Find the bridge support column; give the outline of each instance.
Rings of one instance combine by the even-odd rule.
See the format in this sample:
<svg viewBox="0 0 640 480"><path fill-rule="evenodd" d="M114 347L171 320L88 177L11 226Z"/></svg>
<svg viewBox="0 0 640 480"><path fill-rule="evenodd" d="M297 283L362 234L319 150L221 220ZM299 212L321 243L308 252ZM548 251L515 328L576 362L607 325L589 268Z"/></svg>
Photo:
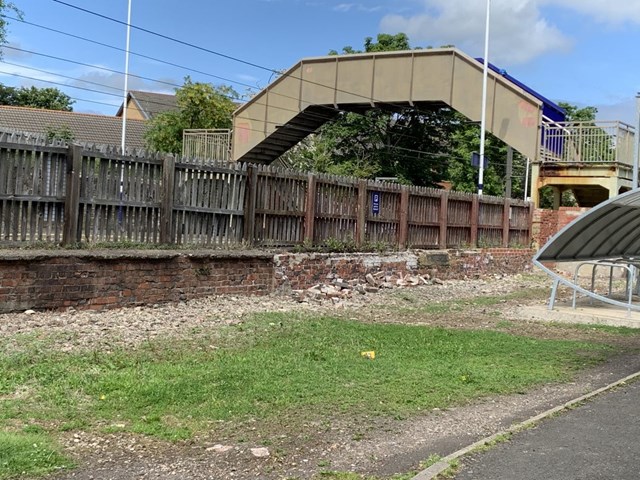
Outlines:
<svg viewBox="0 0 640 480"><path fill-rule="evenodd" d="M539 187L538 187L540 168L539 164L535 163L532 163L531 168L530 187L529 185L530 193L525 191L525 199L527 195L528 195L535 208L540 208Z"/></svg>
<svg viewBox="0 0 640 480"><path fill-rule="evenodd" d="M559 210L559 209L561 205L562 195L562 190L558 187L553 186L552 188L553 196L553 210Z"/></svg>

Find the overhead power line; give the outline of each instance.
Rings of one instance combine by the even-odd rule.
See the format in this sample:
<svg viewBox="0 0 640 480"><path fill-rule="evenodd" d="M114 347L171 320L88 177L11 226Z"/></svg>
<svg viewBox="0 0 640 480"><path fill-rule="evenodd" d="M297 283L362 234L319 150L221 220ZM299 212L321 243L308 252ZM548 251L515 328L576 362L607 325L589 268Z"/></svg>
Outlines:
<svg viewBox="0 0 640 480"><path fill-rule="evenodd" d="M131 28L171 41L224 58L276 74L281 74L280 71L213 50L157 32L137 26L131 24ZM124 72L88 64L50 55L42 54L9 46L5 47L62 61L66 61L119 74L124 74ZM240 82L238 82L204 72L168 62L141 54L135 54L141 57L161 62L179 68L183 68L191 71L252 88L255 86ZM59 0L52 0L58 3L125 26L129 23ZM25 23L96 44L122 51L123 49L58 30L27 22ZM367 96L346 91L332 87L335 91L349 94L370 100L381 105L387 105L399 108L407 107L389 102L380 102ZM173 83L132 74L133 77L177 87L181 87ZM48 82L53 84L66 86L108 95L116 95L85 88L54 82ZM311 84L327 86L307 79L297 77L293 75L288 76ZM114 89L114 87L80 79L75 80ZM332 106L323 105L323 107L335 112L345 111ZM32 77L14 74L7 72L7 74L37 80ZM432 156L432 153L417 150L414 152ZM405 137L418 138L405 134L399 134ZM256 121L264 121L264 119L248 119ZM269 92L272 94L286 96L275 92ZM57 74L63 78L74 78ZM277 122L265 122L273 125ZM298 111L279 107L285 110ZM162 104L154 101L150 103Z"/></svg>
<svg viewBox="0 0 640 480"><path fill-rule="evenodd" d="M275 74L288 77L311 85L320 86L324 88L330 88L335 91L356 97L371 102L381 105L388 105L397 108L404 108L402 105L381 101L369 96L329 86L325 84L291 74L282 72L274 68L268 67L227 54L217 51L151 30L135 25L129 25L133 29L144 32L157 37L220 57ZM128 23L118 19L60 0L52 0L55 2L97 17L101 18L126 26Z"/></svg>
<svg viewBox="0 0 640 480"><path fill-rule="evenodd" d="M279 74L280 72L277 70L270 68L248 61L210 49L160 33L131 24L131 28L140 31L186 46L227 59L273 73ZM123 25L128 26L127 22L122 21L115 18L68 3L61 0L52 0L55 2L83 12Z"/></svg>
<svg viewBox="0 0 640 480"><path fill-rule="evenodd" d="M262 70L281 75L313 85L331 88L335 91L367 100L379 105L387 105L399 109L404 109L406 106L393 103L380 101L372 97L348 91L334 87L329 87L324 84L290 74L280 72L279 70L249 61L186 41L145 28L132 24L130 27L157 37L208 53ZM118 19L60 0L52 0L60 4L83 12L121 25L128 26L128 23ZM328 105L319 106L334 111L344 111ZM420 113L427 113L417 108L413 108ZM268 92L271 94L286 96L275 92ZM284 108L280 108L284 110L291 110Z"/></svg>
<svg viewBox="0 0 640 480"><path fill-rule="evenodd" d="M83 66L108 72L122 75L126 74L122 71L77 61L61 57L28 50L7 45L2 47L3 48L39 56L77 65ZM159 83L178 88L182 86L174 83L152 78L129 73L128 76L157 83Z"/></svg>
<svg viewBox="0 0 640 480"><path fill-rule="evenodd" d="M249 88L255 90L260 88L256 85L253 85L199 70L155 57L135 52L130 50L129 52L131 55L146 59L194 73L196 73L220 80ZM124 48L119 47L67 32L49 27L6 15L0 15L0 17L20 22L24 24L69 37L100 46L122 52L127 52Z"/></svg>

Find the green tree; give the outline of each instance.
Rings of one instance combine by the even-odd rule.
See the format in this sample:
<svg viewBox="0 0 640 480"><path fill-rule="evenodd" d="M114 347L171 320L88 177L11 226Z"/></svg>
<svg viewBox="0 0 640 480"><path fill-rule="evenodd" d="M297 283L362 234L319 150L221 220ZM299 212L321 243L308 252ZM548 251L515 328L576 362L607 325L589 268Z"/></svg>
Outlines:
<svg viewBox="0 0 640 480"><path fill-rule="evenodd" d="M6 45L7 41L7 33L8 21L4 14L11 12L15 13L18 18L22 20L23 14L17 7L13 2L9 2L5 0L0 0L0 46ZM2 52L0 49L0 60L2 57Z"/></svg>
<svg viewBox="0 0 640 480"><path fill-rule="evenodd" d="M478 123L470 121L460 114L456 112L457 125L451 138L451 147L449 154L446 177L451 182L453 190L476 193L479 174L478 167L472 166L471 161L472 153L478 153L480 149L480 127ZM485 144L485 156L487 163L484 173L483 184L483 193L487 195L504 196L506 192L507 182L507 167L508 145L493 135L487 132ZM512 159L511 182L511 197L523 199L524 191L526 171L526 158L514 149Z"/></svg>
<svg viewBox="0 0 640 480"><path fill-rule="evenodd" d="M74 134L67 124L58 127L50 126L45 127L47 128L45 133L48 141L59 140L64 141L68 143L72 142L75 138Z"/></svg>
<svg viewBox="0 0 640 480"><path fill-rule="evenodd" d="M45 88L38 88L33 86L31 87L21 87L17 89L15 97L16 101L16 105L21 106L53 110L72 111L72 104L75 103L68 95L53 87Z"/></svg>
<svg viewBox="0 0 640 480"><path fill-rule="evenodd" d="M400 182L418 185L434 186L443 179L446 172L446 163L441 155L448 149L447 142L451 135L453 110L446 108L437 108L425 111L409 108L397 107L394 112L380 109L372 109L361 115L354 113L341 113L335 120L324 125L316 135L288 153L279 162L306 170L371 178L379 176L386 177L396 177ZM371 37L365 38L363 50L355 50L352 46L343 47L343 54L405 50L412 48L405 33L392 35L382 33L375 40ZM330 54L339 54L334 50Z"/></svg>
<svg viewBox="0 0 640 480"><path fill-rule="evenodd" d="M0 105L18 106L54 110L72 111L72 105L74 102L70 97L56 88L19 87L18 88L0 85Z"/></svg>
<svg viewBox="0 0 640 480"><path fill-rule="evenodd" d="M565 110L567 122L594 122L598 111L596 107L590 106L580 108L575 105L565 102L559 102L558 104L561 108Z"/></svg>
<svg viewBox="0 0 640 480"><path fill-rule="evenodd" d="M377 35L377 41L374 41L372 37L365 37L364 50L356 50L349 46L343 47L342 54L348 54L378 52L408 50L411 48L407 34L399 33L394 35L383 33ZM338 55L339 53L335 50L331 50L328 55Z"/></svg>
<svg viewBox="0 0 640 480"><path fill-rule="evenodd" d="M214 86L208 83L192 82L191 78L186 76L184 85L176 90L176 96L178 109L174 111L164 112L154 117L149 123L149 128L145 136L148 147L152 150L174 153L180 153L182 149L182 137L184 129L200 129L231 128L232 122L232 114L236 107L235 101L240 97L230 86Z"/></svg>

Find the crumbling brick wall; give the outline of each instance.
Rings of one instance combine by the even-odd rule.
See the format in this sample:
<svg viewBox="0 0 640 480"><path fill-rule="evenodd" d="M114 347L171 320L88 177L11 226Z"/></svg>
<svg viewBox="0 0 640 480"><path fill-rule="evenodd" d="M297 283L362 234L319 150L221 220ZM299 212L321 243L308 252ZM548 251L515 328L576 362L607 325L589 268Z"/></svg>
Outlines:
<svg viewBox="0 0 640 480"><path fill-rule="evenodd" d="M495 274L510 274L528 271L531 267L531 261L535 250L526 249L494 248L464 251L414 251L389 254L322 254L314 253L277 255L274 259L274 277L276 290L282 291L303 289L337 278L348 279L357 278L364 279L367 274L383 271L390 275L425 274L442 279L456 279L473 278Z"/></svg>
<svg viewBox="0 0 640 480"><path fill-rule="evenodd" d="M30 251L0 252L0 312L27 310L63 309L70 307L81 309L102 309L168 302L178 302L204 296L220 294L257 295L308 288L331 279L364 279L368 273L384 272L389 275L426 274L442 279L471 278L495 274L507 274L525 271L530 268L533 250L498 248L466 251L413 251L382 254L367 253L349 254L273 254L262 252L218 252L196 251L188 253L173 251L91 251L35 252Z"/></svg>

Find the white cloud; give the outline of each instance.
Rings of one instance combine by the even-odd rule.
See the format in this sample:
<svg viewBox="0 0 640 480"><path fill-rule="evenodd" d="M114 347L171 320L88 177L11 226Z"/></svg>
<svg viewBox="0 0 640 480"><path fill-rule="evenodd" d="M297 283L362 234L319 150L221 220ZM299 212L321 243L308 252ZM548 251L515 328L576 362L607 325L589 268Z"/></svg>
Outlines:
<svg viewBox="0 0 640 480"><path fill-rule="evenodd" d="M0 65L0 77L4 77L8 78L13 77L14 83L25 85L46 84L52 82L61 82L60 77L54 73L42 72L25 66L3 62Z"/></svg>
<svg viewBox="0 0 640 480"><path fill-rule="evenodd" d="M259 81L260 80L258 78L252 75L241 73L236 74L236 76L239 80L245 83L256 84L256 86Z"/></svg>
<svg viewBox="0 0 640 480"><path fill-rule="evenodd" d="M3 57L9 59L23 59L27 58L32 57L32 53L25 51L20 43L15 41L12 41L3 47L2 52Z"/></svg>
<svg viewBox="0 0 640 480"><path fill-rule="evenodd" d="M637 120L637 114L635 98L630 97L628 98L622 99L614 103L601 104L595 105L598 110L596 120L609 121L613 119L617 119L630 125L636 126Z"/></svg>
<svg viewBox="0 0 640 480"><path fill-rule="evenodd" d="M108 72L98 69L92 69L88 67L83 67L72 74L75 80L70 82L70 85L97 90L104 92L111 96L120 96L124 85L124 75L118 73ZM174 93L175 88L181 84L171 79L156 81L150 81L133 76L129 76L128 89L161 93ZM98 68L103 67L99 64ZM175 84L175 86L167 84Z"/></svg>
<svg viewBox="0 0 640 480"><path fill-rule="evenodd" d="M438 46L450 43L474 56L481 56L483 51L486 11L486 0L420 0L422 11L412 16L388 15L381 20L381 31L392 33L402 32L407 33L414 44ZM491 12L491 26L490 59L494 63L505 65L523 63L543 54L554 51L568 51L572 45L572 40L544 18L540 9L538 0L493 0Z"/></svg>
<svg viewBox="0 0 640 480"><path fill-rule="evenodd" d="M640 1L636 0L609 1L599 0L540 0L540 3L569 9L591 16L597 21L615 24L630 22L640 24Z"/></svg>
<svg viewBox="0 0 640 480"><path fill-rule="evenodd" d="M344 12L357 11L370 13L380 11L382 7L378 5L374 6L367 6L361 3L342 3L333 7L333 11Z"/></svg>

